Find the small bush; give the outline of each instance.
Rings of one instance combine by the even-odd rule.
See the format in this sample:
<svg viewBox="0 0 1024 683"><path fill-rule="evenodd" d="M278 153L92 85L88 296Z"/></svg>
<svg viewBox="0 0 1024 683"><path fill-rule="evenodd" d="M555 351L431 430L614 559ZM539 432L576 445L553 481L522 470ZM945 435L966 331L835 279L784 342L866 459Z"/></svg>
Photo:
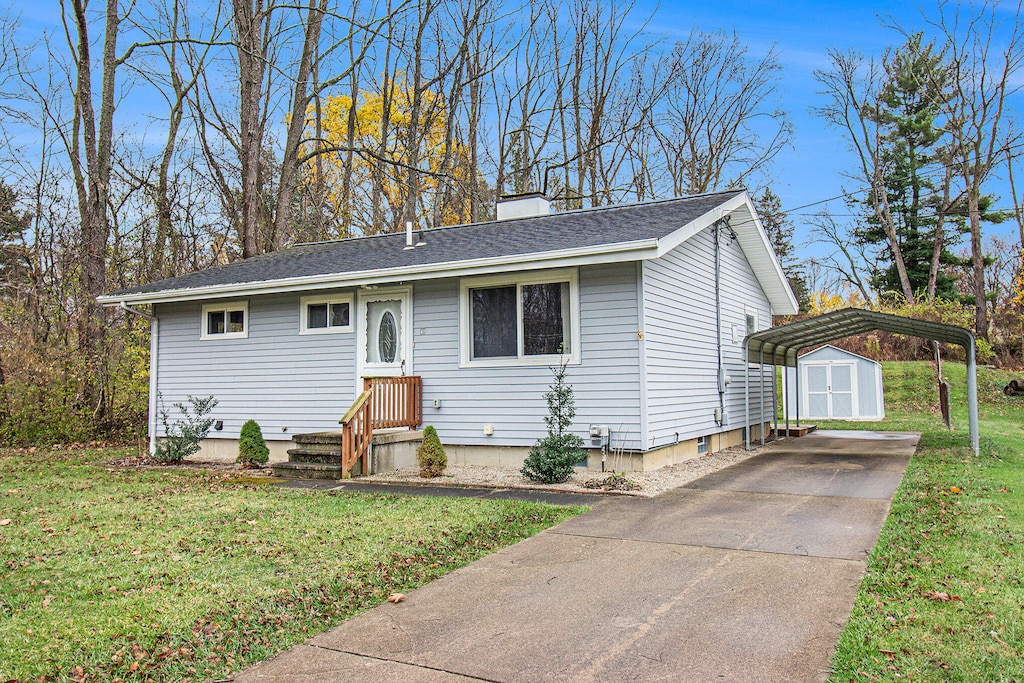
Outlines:
<svg viewBox="0 0 1024 683"><path fill-rule="evenodd" d="M422 445L417 450L417 458L420 469L420 477L431 478L442 475L447 466L447 457L435 428L428 425L424 430Z"/></svg>
<svg viewBox="0 0 1024 683"><path fill-rule="evenodd" d="M153 456L157 462L168 464L179 463L185 458L200 451L200 443L207 435L215 420L207 416L219 402L212 396L204 398L189 396L187 400L191 407L191 415L188 407L181 402L173 404L183 416L171 423L168 414L161 401L159 417L164 429L164 437L158 441Z"/></svg>
<svg viewBox="0 0 1024 683"><path fill-rule="evenodd" d="M243 467L258 467L266 463L269 458L269 451L260 427L255 420L249 419L241 429L238 442L239 450L237 460Z"/></svg>
<svg viewBox="0 0 1024 683"><path fill-rule="evenodd" d="M586 459L586 452L583 448L583 440L580 436L567 432L576 413L572 386L565 382L566 362L552 369L553 381L544 397L548 405L549 414L544 418L548 428L548 436L538 441L531 449L520 472L529 479L549 484L565 482L572 473L576 463Z"/></svg>

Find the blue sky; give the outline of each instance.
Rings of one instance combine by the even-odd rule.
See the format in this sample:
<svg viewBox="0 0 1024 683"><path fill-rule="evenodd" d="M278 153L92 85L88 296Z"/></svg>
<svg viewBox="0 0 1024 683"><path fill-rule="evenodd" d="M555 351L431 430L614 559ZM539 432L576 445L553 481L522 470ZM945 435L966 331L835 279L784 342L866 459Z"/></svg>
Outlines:
<svg viewBox="0 0 1024 683"><path fill-rule="evenodd" d="M838 132L830 128L810 110L824 102L813 76L813 70L828 67L826 54L829 48L855 49L867 55L880 55L886 47L902 42L900 34L884 25L894 21L902 26L923 29L922 8L934 17L938 2L917 3L876 0L872 2L822 0L814 1L802 0L749 2L718 0L711 2L663 2L658 9L652 30L685 36L695 25L703 30L735 30L755 55L762 55L774 44L784 69L782 88L783 107L790 112L794 126L792 146L781 154L775 165L772 187L782 200L783 208L792 209L840 194L844 188L854 189L860 185L843 176L853 166L853 159ZM801 245L807 239L807 215L827 205L792 212L791 217L796 225L795 239L804 257L815 253L815 245ZM1012 204L1009 193L1000 182L992 187L1001 196L997 206L1007 207ZM836 215L846 211L840 200L827 204ZM1024 96L1018 94L1014 99L1016 111L1024 110ZM1016 229L1004 223L996 232L1012 235ZM1001 11L1010 12L1017 3L1004 2Z"/></svg>

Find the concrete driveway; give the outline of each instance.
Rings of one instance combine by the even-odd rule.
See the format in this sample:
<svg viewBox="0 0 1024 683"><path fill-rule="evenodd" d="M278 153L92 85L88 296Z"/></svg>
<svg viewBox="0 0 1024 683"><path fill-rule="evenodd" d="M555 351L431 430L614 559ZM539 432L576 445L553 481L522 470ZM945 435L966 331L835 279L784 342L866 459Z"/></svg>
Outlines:
<svg viewBox="0 0 1024 683"><path fill-rule="evenodd" d="M919 435L858 432L815 432L653 499L620 498L603 500L587 513L485 558L409 594L404 603L382 605L234 677L239 682L297 681L424 682L489 681L813 681L826 679L829 658L850 611L865 564Z"/></svg>

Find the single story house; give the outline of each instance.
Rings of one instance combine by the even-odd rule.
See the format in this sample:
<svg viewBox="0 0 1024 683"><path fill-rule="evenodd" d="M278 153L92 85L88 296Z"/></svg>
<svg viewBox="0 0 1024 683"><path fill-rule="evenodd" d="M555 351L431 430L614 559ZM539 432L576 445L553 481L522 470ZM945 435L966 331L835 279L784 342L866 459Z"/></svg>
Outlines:
<svg viewBox="0 0 1024 683"><path fill-rule="evenodd" d="M275 459L282 459L293 435L334 429L366 386L361 377L415 377L418 393L410 395L425 424L435 425L452 463L521 463L532 444L545 435L546 400L553 366L565 361L577 409L574 428L594 450L589 465L600 470L602 446L610 469L650 469L742 442L745 427L743 342L745 335L770 326L773 315L797 313L796 301L746 190L731 190L667 200L554 213L543 194L517 196L498 204L498 220L465 225L308 244L104 295L100 303L111 306L152 305L150 439L159 439L158 400L169 406L190 396L215 396L217 428L203 444L206 454L234 455L240 426L251 417L261 425ZM757 401L760 380L774 384L771 371L751 371L750 427L755 437L772 416Z"/></svg>
<svg viewBox="0 0 1024 683"><path fill-rule="evenodd" d="M885 416L881 363L834 346L826 344L799 357L795 368L787 366L783 381L783 389L793 410L798 410L800 419L883 420Z"/></svg>

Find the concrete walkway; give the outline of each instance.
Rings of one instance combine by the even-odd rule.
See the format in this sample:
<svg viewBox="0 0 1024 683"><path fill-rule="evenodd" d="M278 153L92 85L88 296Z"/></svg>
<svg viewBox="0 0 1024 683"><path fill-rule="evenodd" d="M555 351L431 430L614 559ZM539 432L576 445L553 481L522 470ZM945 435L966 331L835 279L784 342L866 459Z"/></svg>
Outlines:
<svg viewBox="0 0 1024 683"><path fill-rule="evenodd" d="M476 562L409 594L404 603L382 605L234 677L236 682L329 681L391 682L540 681L811 681L826 679L830 655L850 610L871 549L918 440L918 435L859 432L818 432L787 443L653 499L617 498L598 502L590 512Z"/></svg>

